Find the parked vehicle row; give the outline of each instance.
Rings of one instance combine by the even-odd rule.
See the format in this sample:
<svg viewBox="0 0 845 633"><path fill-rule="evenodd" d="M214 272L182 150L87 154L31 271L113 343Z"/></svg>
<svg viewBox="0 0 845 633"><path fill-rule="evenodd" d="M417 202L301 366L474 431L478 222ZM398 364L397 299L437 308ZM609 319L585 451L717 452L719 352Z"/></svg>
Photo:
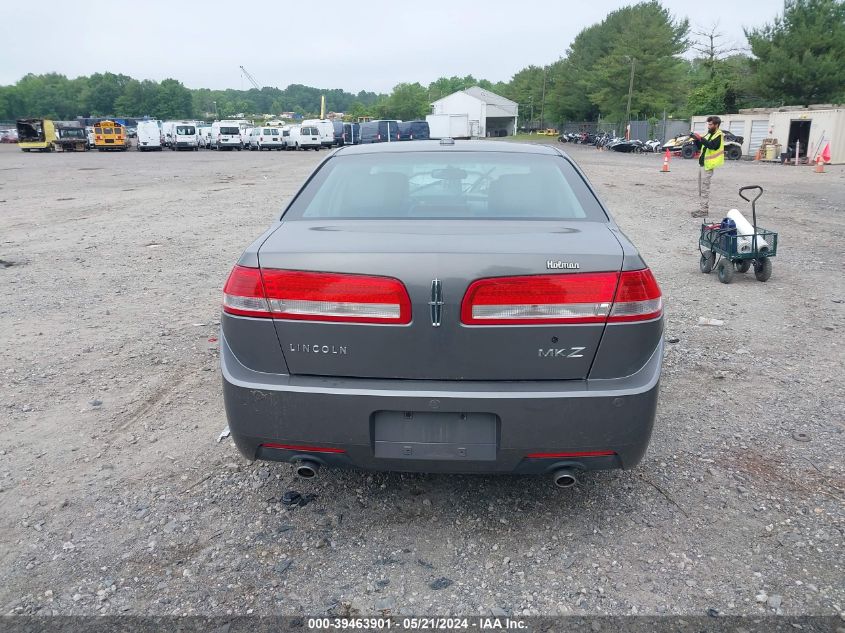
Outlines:
<svg viewBox="0 0 845 633"><path fill-rule="evenodd" d="M147 119L138 121L131 134L137 137L136 147L137 151L160 151L164 149L197 151L201 148L216 150L300 150L328 148L336 146L430 139L429 124L425 121L378 120L360 123L341 122L324 119L308 119L299 124L281 125L277 122L256 126L245 120L239 119L216 121L210 124L198 121L165 121ZM20 141L21 149L47 151L60 147L65 150L72 149L125 150L131 147L130 130L116 121L103 121L85 128L80 126L56 127L52 121L45 119L23 119L18 121L14 142ZM60 136L68 137L64 142Z"/></svg>

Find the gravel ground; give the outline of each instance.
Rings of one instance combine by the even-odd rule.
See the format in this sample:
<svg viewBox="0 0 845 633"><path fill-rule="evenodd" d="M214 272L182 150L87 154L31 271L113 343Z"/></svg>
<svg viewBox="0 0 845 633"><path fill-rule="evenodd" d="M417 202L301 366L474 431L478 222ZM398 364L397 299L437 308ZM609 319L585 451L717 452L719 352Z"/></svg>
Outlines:
<svg viewBox="0 0 845 633"><path fill-rule="evenodd" d="M225 424L217 350L220 289L240 250L265 229L323 153L26 154L6 145L0 148L0 502L0 613L25 614L669 614L841 614L845 604L843 541L845 390L843 383L845 315L845 168L832 166L824 176L810 169L742 163L721 168L714 181L714 209L743 208L735 192L742 184L761 184L760 223L781 233L772 279L764 285L749 273L728 286L698 271L697 225L688 212L696 205L694 161L673 160L670 174L659 174L662 157L622 155L576 146L568 148L654 270L667 298L667 346L658 415L650 451L637 469L590 475L575 489L559 490L546 478L418 475L323 471L316 480L298 481L287 464L246 462L229 441L215 442ZM286 507L280 500L291 489L316 497L305 506ZM722 326L699 326L699 317L721 319Z"/></svg>

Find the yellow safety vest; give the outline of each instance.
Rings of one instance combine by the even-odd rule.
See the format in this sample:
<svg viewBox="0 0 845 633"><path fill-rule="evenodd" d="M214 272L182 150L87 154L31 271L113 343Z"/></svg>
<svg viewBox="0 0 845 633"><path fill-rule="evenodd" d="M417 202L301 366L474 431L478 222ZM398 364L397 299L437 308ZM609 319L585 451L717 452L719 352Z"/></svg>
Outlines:
<svg viewBox="0 0 845 633"><path fill-rule="evenodd" d="M721 145L720 149L713 151L702 147L702 152L704 152L704 170L712 170L723 165L725 160L724 151L724 138L721 130L717 130L715 133L707 135L706 140L710 141L717 137L721 137Z"/></svg>

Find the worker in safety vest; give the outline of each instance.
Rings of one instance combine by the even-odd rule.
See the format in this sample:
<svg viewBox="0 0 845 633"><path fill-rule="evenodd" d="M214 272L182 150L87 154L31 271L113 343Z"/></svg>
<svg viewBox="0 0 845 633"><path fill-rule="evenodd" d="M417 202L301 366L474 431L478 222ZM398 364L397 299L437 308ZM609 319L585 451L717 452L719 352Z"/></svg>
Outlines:
<svg viewBox="0 0 845 633"><path fill-rule="evenodd" d="M724 152L723 134L719 127L722 120L717 116L710 116L706 119L707 123L708 133L703 136L697 133L689 134L694 140L696 147L700 152L699 164L703 170L699 169L699 185L700 205L699 210L691 213L692 217L706 217L709 213L709 200L713 171L724 164L725 159Z"/></svg>

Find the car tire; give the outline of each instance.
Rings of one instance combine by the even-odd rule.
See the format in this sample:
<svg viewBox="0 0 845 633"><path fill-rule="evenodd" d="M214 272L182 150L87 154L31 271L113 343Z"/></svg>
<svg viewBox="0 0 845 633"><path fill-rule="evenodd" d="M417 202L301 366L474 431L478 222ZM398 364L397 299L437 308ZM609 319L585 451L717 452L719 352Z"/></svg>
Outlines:
<svg viewBox="0 0 845 633"><path fill-rule="evenodd" d="M767 257L763 258L759 258L754 261L755 277L758 281L765 282L771 277L772 269L772 261Z"/></svg>
<svg viewBox="0 0 845 633"><path fill-rule="evenodd" d="M681 156L685 159L690 159L694 157L695 153L695 147L691 144L687 144L682 147L681 152Z"/></svg>
<svg viewBox="0 0 845 633"><path fill-rule="evenodd" d="M739 260L734 262L734 267L736 272L743 274L749 270L751 266L751 261L747 259L743 260Z"/></svg>
<svg viewBox="0 0 845 633"><path fill-rule="evenodd" d="M716 256L716 252L711 251L701 254L700 261L700 271L705 274L709 274L713 269L715 262Z"/></svg>
<svg viewBox="0 0 845 633"><path fill-rule="evenodd" d="M742 151L740 147L733 145L727 147L725 156L729 160L739 160L742 155Z"/></svg>
<svg viewBox="0 0 845 633"><path fill-rule="evenodd" d="M734 276L734 269L733 264L728 260L722 257L717 268L719 281L725 284L729 284L732 283Z"/></svg>

